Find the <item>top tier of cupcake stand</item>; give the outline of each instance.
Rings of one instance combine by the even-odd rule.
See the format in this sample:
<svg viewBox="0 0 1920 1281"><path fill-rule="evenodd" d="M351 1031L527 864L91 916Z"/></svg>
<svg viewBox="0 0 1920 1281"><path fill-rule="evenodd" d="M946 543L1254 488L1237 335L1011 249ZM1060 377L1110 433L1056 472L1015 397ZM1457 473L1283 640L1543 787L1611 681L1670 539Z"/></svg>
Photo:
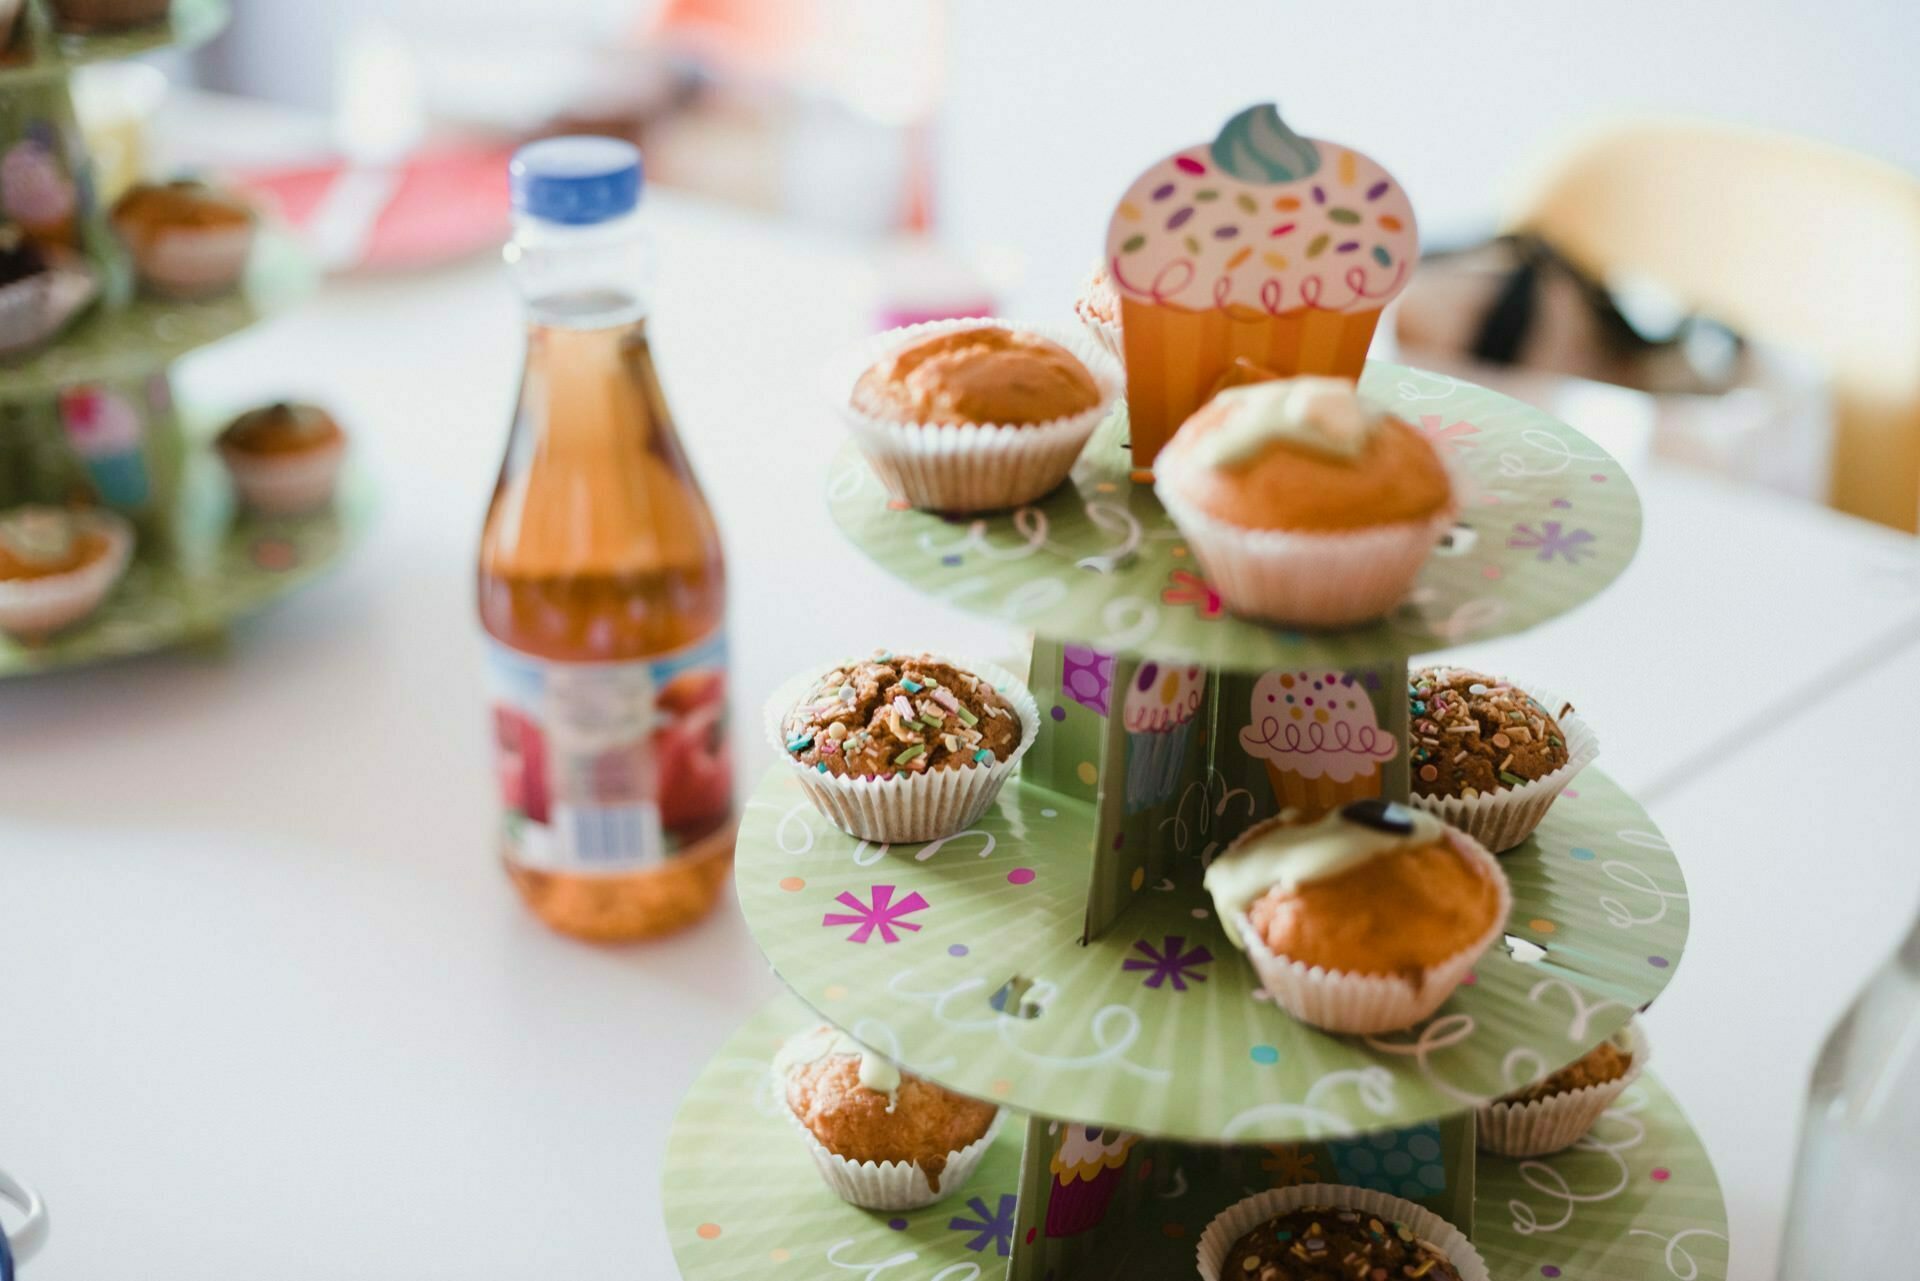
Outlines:
<svg viewBox="0 0 1920 1281"><path fill-rule="evenodd" d="M75 190L78 240L100 281L100 298L48 345L0 364L0 509L24 502L101 503L132 518L140 541L132 565L108 601L88 620L50 639L26 645L0 636L0 677L32 674L222 636L230 622L278 600L330 568L365 527L371 508L370 484L350 463L333 509L303 517L266 519L236 515L229 484L208 443L221 415L177 407L168 373L171 363L293 304L318 283L314 265L272 221L263 221L240 289L199 302L159 299L138 292L127 257L108 226L69 89L71 73L85 64L120 59L166 47L192 47L218 34L230 16L226 0L174 0L167 21L126 32L86 36L62 34L39 4L29 3L11 64L0 65L0 160L26 150L22 164L48 167ZM84 439L88 423L105 417L137 424L137 437L106 457Z"/></svg>
<svg viewBox="0 0 1920 1281"><path fill-rule="evenodd" d="M1148 486L1131 481L1124 410L1101 427L1060 492L1009 514L948 519L895 506L851 449L832 464L828 500L841 529L880 565L928 594L1038 633L1031 683L1042 705L1041 738L994 810L967 832L922 846L878 847L844 835L811 809L783 761L756 789L736 847L740 897L751 931L794 994L759 1014L705 1071L682 1110L668 1154L667 1217L682 1274L693 1279L774 1275L1030 1279L1191 1275L1194 1241L1212 1215L1262 1185L1399 1177L1404 1195L1443 1186L1496 1277L1724 1278L1726 1217L1711 1166L1674 1101L1644 1073L1586 1141L1561 1154L1520 1162L1472 1152L1473 1107L1579 1057L1655 999L1675 971L1687 938L1688 902L1680 866L1643 809L1595 768L1581 773L1531 839L1501 857L1516 898L1505 936L1437 1015L1403 1033L1340 1038L1300 1025L1270 1003L1222 932L1196 874L1202 859L1277 804L1232 756L1229 698L1191 782L1145 817L1121 813L1124 768L1105 702L1060 668L1102 659L1115 686L1142 661L1201 665L1230 694L1262 669L1355 673L1405 742L1405 659L1426 650L1510 634L1560 615L1599 592L1625 568L1639 540L1639 504L1620 464L1572 428L1488 390L1419 371L1375 363L1361 387L1447 452L1466 492L1458 523L1400 611L1372 627L1318 634L1269 628L1227 616ZM889 1217L845 1206L820 1184L769 1086L768 1060L781 1039L816 1016L829 1020L919 1075L1029 1117L1024 1136L1010 1125L967 1187L927 1209ZM1047 1208L1054 1134L1072 1122L1155 1137L1121 1168L1130 1186L1095 1241L1059 1242ZM1406 796L1405 759L1383 777L1387 796ZM1103 878L1117 878L1119 902L1101 905Z"/></svg>

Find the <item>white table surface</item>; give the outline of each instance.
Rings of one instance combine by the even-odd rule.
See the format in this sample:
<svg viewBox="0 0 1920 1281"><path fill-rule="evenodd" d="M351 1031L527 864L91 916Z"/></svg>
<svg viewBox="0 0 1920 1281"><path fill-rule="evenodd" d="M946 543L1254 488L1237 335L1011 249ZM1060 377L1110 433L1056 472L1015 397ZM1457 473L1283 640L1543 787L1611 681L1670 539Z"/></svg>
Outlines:
<svg viewBox="0 0 1920 1281"><path fill-rule="evenodd" d="M499 270L486 263L426 275L335 284L311 304L196 359L183 381L190 395L229 406L287 393L324 399L348 424L385 491L374 534L337 576L239 631L227 652L162 655L0 688L0 1161L48 1196L55 1228L27 1281L563 1276L575 1281L673 1276L656 1202L665 1137L678 1097L710 1052L776 986L730 904L697 930L648 947L595 949L550 935L523 913L491 856L495 814L470 582L479 522L503 440L521 354L515 303ZM1730 1195L1737 1278L1769 1277L1804 1074L1829 1021L1911 916L1918 873L1878 799L1910 786L1909 714L1920 673L1920 587L1908 539L1657 467L1640 477L1648 515L1642 555L1617 588L1572 617L1469 655L1574 692L1604 737L1602 765L1646 799L1678 848L1693 889L1694 933L1682 971L1649 1020L1661 1071L1693 1112ZM657 226L671 251L660 293L657 347L667 387L729 540L742 779L752 781L768 755L751 730L760 699L797 665L880 643L992 654L1014 648L1008 632L925 603L842 544L822 506L821 475L838 430L815 403L815 367L866 321L864 281L852 251L702 206L660 200Z"/></svg>

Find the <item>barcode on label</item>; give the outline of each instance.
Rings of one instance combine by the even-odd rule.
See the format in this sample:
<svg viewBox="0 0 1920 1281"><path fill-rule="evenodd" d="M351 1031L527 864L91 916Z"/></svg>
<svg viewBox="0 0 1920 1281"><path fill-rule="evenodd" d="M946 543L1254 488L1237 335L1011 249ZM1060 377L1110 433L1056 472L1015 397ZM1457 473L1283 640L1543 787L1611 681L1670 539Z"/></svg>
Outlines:
<svg viewBox="0 0 1920 1281"><path fill-rule="evenodd" d="M663 852L658 848L661 836L657 807L649 802L620 806L560 807L555 815L560 847L581 863L605 866L652 862L660 858Z"/></svg>

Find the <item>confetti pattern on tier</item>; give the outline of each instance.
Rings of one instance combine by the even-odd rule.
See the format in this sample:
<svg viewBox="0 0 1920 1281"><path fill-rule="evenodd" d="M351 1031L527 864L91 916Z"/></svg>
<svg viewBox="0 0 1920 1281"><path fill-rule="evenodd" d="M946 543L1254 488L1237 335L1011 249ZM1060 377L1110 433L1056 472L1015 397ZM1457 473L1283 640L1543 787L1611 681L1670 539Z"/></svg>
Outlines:
<svg viewBox="0 0 1920 1281"><path fill-rule="evenodd" d="M867 1276L883 1263L886 1281L955 1281L999 1276L1008 1255L1015 1265L1034 1238L1015 1229L1023 1126L1010 1123L966 1185L930 1208L889 1215L866 1212L840 1202L822 1183L769 1088L768 1062L784 1036L818 1017L791 996L781 996L756 1013L701 1072L677 1115L668 1142L661 1201L678 1272L686 1281ZM1475 1165L1475 1243L1497 1281L1606 1278L1610 1281L1727 1281L1726 1212L1709 1158L1673 1099L1650 1072L1631 1088L1583 1146L1524 1164L1482 1154ZM1139 1212L1106 1216L1098 1256L1067 1276L1132 1281L1192 1275L1193 1245L1214 1213L1245 1193L1188 1162L1177 1198L1144 1201ZM1318 1180L1328 1173L1289 1147L1256 1158L1277 1184Z"/></svg>
<svg viewBox="0 0 1920 1281"><path fill-rule="evenodd" d="M1179 878L1147 884L1117 926L1083 947L1088 850L1096 827L1092 804L1015 779L975 828L926 845L876 846L842 834L812 809L791 770L769 772L751 798L736 844L736 881L747 922L778 975L824 1016L890 1048L903 1065L955 1090L1031 1112L1138 1133L1251 1143L1320 1140L1425 1123L1459 1110L1463 1098L1499 1096L1520 1083L1508 1074L1532 1062L1549 1072L1578 1058L1664 990L1686 945L1689 907L1680 867L1644 811L1595 768L1553 806L1535 836L1502 858L1516 901L1507 927L1520 956L1496 946L1431 1021L1378 1039L1330 1036L1298 1024L1264 997L1256 973L1227 939L1196 874L1204 836L1190 825L1162 830ZM1271 793L1235 805L1251 821L1276 808Z"/></svg>
<svg viewBox="0 0 1920 1281"><path fill-rule="evenodd" d="M1293 632L1237 619L1227 612L1149 486L1132 481L1124 408L1098 430L1063 488L1033 506L993 516L957 520L889 506L884 491L851 443L836 456L829 478L829 505L844 533L882 567L934 598L1105 654L1128 654L1224 669L1350 668L1520 632L1576 608L1606 588L1631 561L1640 537L1640 504L1623 467L1580 432L1511 397L1440 375L1374 361L1361 382L1363 393L1427 434L1448 456L1461 483L1461 516L1422 570L1409 597L1385 621L1334 632Z"/></svg>

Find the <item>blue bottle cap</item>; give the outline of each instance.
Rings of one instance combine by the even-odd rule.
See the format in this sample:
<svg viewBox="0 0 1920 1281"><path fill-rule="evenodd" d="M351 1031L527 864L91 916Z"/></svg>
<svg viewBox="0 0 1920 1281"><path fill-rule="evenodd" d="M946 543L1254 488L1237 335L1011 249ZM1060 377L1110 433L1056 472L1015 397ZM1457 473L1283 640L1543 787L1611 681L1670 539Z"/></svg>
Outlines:
<svg viewBox="0 0 1920 1281"><path fill-rule="evenodd" d="M636 208L642 184L642 165L639 150L627 142L600 136L566 136L539 141L520 148L509 163L513 207L517 212L546 221L569 225L591 225L624 215Z"/></svg>

